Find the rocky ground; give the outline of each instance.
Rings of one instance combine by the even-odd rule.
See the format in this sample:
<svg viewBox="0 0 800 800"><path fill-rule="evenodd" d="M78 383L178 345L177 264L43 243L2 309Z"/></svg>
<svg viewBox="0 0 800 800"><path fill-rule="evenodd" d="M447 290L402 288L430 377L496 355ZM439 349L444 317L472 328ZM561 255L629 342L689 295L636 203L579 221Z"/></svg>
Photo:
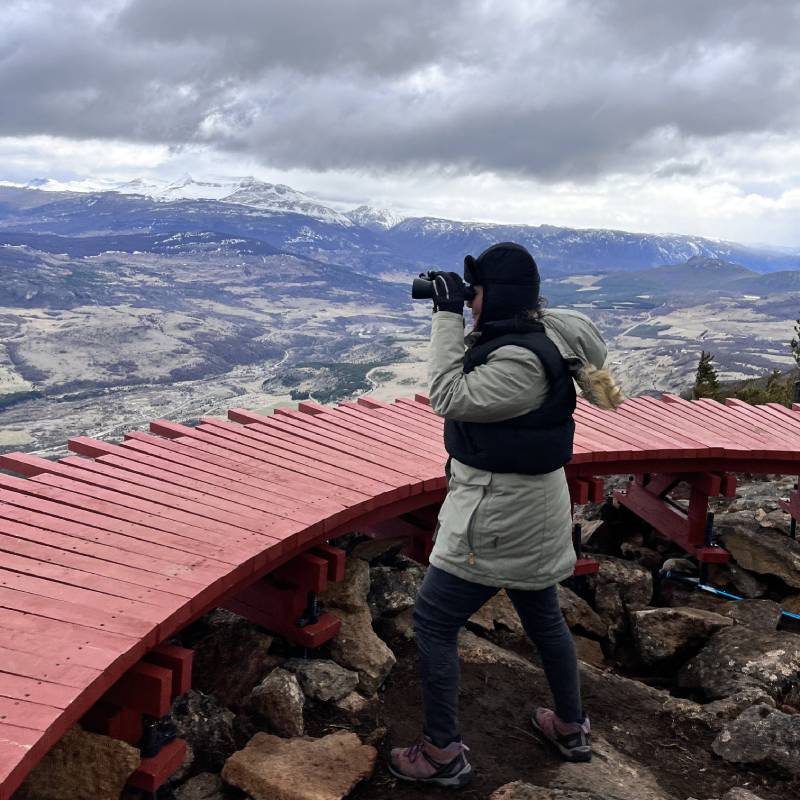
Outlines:
<svg viewBox="0 0 800 800"><path fill-rule="evenodd" d="M800 613L800 545L788 536L788 519L774 500L791 489L791 483L742 477L736 498L717 502L716 529L735 561L708 576L715 585L745 598L735 603L658 576L663 568L690 578L698 575L698 566L612 503L581 508L585 547L600 559L600 573L561 591L562 610L573 633L580 658L585 703L592 719L594 759L589 765L564 764L531 727L528 714L534 705L549 704L549 692L537 659L505 595L501 593L469 622L460 642L462 665L461 722L476 777L458 796L499 800L754 800L786 800L800 795L800 623L781 615L781 609ZM425 568L401 554L402 543L376 542L354 533L338 543L349 551L346 581L329 588L321 602L344 621L339 638L317 652L304 653L231 613L217 610L183 631L177 642L195 650L194 689L176 700L169 722L191 746L187 762L158 796L164 800L314 800L440 797L446 791L398 783L386 769L384 756L388 746L413 742L421 730L421 713L411 607ZM19 793L19 797L63 797L34 789L45 785L40 776ZM55 767L63 771L69 759L56 752ZM130 753L117 755L123 777ZM115 797L106 776L102 796Z"/></svg>

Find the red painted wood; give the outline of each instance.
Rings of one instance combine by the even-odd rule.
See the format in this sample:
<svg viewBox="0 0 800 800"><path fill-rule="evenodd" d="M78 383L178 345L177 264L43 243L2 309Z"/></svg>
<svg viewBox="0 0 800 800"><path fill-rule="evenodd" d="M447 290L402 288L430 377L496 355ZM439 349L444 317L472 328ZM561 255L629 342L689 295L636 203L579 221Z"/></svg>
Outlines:
<svg viewBox="0 0 800 800"><path fill-rule="evenodd" d="M90 710L81 718L80 723L84 730L118 739L134 746L138 745L143 734L143 716L140 711L106 702L101 701L94 704Z"/></svg>
<svg viewBox="0 0 800 800"><path fill-rule="evenodd" d="M328 580L331 582L339 582L344 580L346 564L346 551L326 544L321 544L314 547L310 552L325 559L328 564Z"/></svg>
<svg viewBox="0 0 800 800"><path fill-rule="evenodd" d="M167 781L169 777L175 773L183 763L186 757L187 746L185 741L181 739L176 739L164 746L156 756L142 759L140 766L127 781L127 785L145 792L153 793Z"/></svg>
<svg viewBox="0 0 800 800"><path fill-rule="evenodd" d="M290 583L301 588L306 592L312 592L321 593L327 587L329 566L327 559L308 553L302 553L280 567L274 570L271 574L277 581Z"/></svg>
<svg viewBox="0 0 800 800"><path fill-rule="evenodd" d="M172 676L172 683L170 695L171 700L187 692L191 687L192 668L194 652L193 650L166 643L162 643L144 656L143 661L168 669Z"/></svg>
<svg viewBox="0 0 800 800"><path fill-rule="evenodd" d="M0 671L0 696L9 699L33 701L61 709L65 709L79 697L82 689L53 682L40 680L27 675L23 676L13 673Z"/></svg>
<svg viewBox="0 0 800 800"><path fill-rule="evenodd" d="M129 669L104 695L103 701L135 710L154 717L160 717L166 714L170 707L173 679L172 670L153 663L139 662Z"/></svg>
<svg viewBox="0 0 800 800"><path fill-rule="evenodd" d="M576 560L576 562L573 575L578 576L598 573L599 569L599 562L590 558L581 558Z"/></svg>
<svg viewBox="0 0 800 800"><path fill-rule="evenodd" d="M0 696L0 724L16 726L44 732L57 720L62 713L62 709L30 701L8 698Z"/></svg>

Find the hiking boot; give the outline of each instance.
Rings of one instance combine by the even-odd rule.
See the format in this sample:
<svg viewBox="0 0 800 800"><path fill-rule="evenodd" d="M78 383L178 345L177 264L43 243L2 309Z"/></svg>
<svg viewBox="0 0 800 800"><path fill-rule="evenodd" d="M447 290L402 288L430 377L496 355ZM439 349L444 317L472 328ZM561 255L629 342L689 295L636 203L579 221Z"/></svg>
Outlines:
<svg viewBox="0 0 800 800"><path fill-rule="evenodd" d="M428 737L424 736L419 741L407 748L393 748L388 759L388 768L393 775L403 780L455 788L463 786L472 779L472 769L464 754L468 749L461 741L454 741L444 748L437 748Z"/></svg>
<svg viewBox="0 0 800 800"><path fill-rule="evenodd" d="M582 723L564 723L552 710L544 708L537 708L533 713L531 719L533 725L550 742L557 747L563 760L573 762L589 762L591 758L591 742L589 717L585 715Z"/></svg>

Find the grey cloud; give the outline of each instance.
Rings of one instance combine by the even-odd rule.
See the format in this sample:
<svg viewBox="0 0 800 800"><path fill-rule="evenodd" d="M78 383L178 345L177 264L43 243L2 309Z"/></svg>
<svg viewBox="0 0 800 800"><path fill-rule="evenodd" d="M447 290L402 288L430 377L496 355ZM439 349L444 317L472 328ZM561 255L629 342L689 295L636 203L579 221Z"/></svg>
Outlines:
<svg viewBox="0 0 800 800"><path fill-rule="evenodd" d="M122 0L98 16L95 4L75 2L57 32L48 22L57 8L50 3L12 4L11 24L0 30L0 96L4 97L0 135L46 133L80 138L103 137L181 145L195 142L246 154L279 167L368 169L374 171L430 168L476 174L487 171L557 180L586 180L610 173L693 174L692 144L742 133L797 131L800 126L800 61L795 44L800 28L797 3L775 0L769 3L673 0L670 4L607 0L543 3L396 2L392 0L295 0L291 3L205 0Z"/></svg>

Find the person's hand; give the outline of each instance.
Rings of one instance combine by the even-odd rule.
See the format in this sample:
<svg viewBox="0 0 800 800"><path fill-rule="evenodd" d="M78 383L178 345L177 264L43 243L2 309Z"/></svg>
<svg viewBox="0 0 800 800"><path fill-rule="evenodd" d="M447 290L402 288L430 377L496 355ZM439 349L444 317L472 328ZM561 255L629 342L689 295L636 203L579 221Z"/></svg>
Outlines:
<svg viewBox="0 0 800 800"><path fill-rule="evenodd" d="M466 300L465 285L462 278L455 272L448 272L440 271L434 273L433 284L434 294L433 299L434 311L449 311L463 315L464 305Z"/></svg>

